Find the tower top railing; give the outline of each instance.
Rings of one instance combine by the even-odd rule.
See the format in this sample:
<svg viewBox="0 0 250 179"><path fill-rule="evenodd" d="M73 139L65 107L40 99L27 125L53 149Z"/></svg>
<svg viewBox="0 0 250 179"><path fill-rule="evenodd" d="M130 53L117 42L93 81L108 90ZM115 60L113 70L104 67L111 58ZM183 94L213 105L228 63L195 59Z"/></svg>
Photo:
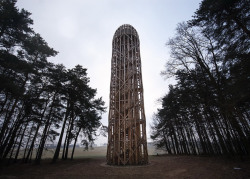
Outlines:
<svg viewBox="0 0 250 179"><path fill-rule="evenodd" d="M116 31L114 35L113 40L118 37L122 35L133 35L137 37L138 38L139 38L138 34L135 28L132 26L128 24L123 24L125 25L121 25Z"/></svg>

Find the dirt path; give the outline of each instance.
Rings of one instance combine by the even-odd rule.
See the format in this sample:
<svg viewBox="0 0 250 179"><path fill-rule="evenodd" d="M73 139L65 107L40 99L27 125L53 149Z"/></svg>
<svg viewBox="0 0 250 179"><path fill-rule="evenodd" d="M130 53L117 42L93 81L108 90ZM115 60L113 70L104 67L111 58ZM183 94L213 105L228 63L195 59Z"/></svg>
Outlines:
<svg viewBox="0 0 250 179"><path fill-rule="evenodd" d="M203 179L210 178L214 179L219 178L231 179L240 178L250 178L250 160L243 162L225 159L204 157L184 156L152 156L150 159L150 165L133 167L114 167L106 166L104 157L84 159L79 159L72 161L60 161L55 164L50 164L49 161L42 161L41 165L20 164L16 164L8 166L2 166L0 170L0 179L3 178L56 178L60 179L65 178L87 178L85 179L94 178L116 178L120 179L125 178L127 179L132 178L138 179L143 178L192 178Z"/></svg>

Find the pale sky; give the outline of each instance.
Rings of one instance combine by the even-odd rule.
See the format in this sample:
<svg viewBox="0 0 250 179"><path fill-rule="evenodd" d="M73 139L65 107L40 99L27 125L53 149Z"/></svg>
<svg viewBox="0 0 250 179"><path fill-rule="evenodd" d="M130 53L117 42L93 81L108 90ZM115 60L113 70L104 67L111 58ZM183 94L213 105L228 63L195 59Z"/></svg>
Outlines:
<svg viewBox="0 0 250 179"><path fill-rule="evenodd" d="M102 123L108 126L109 96L109 92L111 68L112 42L113 35L118 27L124 24L130 24L136 29L139 35L142 67L142 74L144 90L144 98L145 112L147 124L147 137L150 142L150 124L152 124L152 115L162 106L157 100L164 96L168 91L168 86L175 83L173 80L165 80L159 73L164 70L165 64L169 57L169 50L165 45L169 38L174 37L176 25L181 22L186 21L191 19L201 0L18 0L17 5L20 9L23 8L32 13L31 17L34 21L33 29L42 36L49 45L60 53L56 56L48 60L54 63L62 63L68 68L72 68L76 65L79 64L86 68L90 79L90 86L97 89L97 97L103 97L107 107L107 112L102 115ZM99 137L96 141L97 144L107 143L107 138Z"/></svg>

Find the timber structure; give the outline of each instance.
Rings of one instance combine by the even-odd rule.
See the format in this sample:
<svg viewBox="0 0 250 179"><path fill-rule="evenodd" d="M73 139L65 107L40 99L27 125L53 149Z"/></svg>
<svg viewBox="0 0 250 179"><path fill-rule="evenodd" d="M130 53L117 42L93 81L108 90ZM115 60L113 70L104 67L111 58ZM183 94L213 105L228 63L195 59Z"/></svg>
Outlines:
<svg viewBox="0 0 250 179"><path fill-rule="evenodd" d="M140 46L139 37L137 31L130 25L125 24L119 27L116 31L113 38L112 47L111 72L110 93L109 119L108 134L107 160L107 164L112 165L142 165L148 163L147 138L146 135L146 122L144 110L144 105L143 88L141 68Z"/></svg>

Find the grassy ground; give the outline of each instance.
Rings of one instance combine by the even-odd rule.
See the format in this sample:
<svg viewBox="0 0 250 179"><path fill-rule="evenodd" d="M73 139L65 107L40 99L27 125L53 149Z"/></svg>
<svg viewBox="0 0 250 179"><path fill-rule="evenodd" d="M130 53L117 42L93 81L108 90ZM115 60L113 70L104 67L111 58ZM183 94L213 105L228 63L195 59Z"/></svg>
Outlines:
<svg viewBox="0 0 250 179"><path fill-rule="evenodd" d="M95 157L104 157L106 156L107 148L106 146L101 146L99 147L94 147L94 149L89 149L88 151L84 151L84 149L82 148L77 148L75 149L74 158L78 158ZM148 146L148 154L151 155L163 154L166 153L162 150L157 150L152 146ZM53 157L54 151L53 149L49 149L49 150L43 152L43 159L48 159ZM72 149L70 147L69 152L69 158L71 155Z"/></svg>
<svg viewBox="0 0 250 179"><path fill-rule="evenodd" d="M250 178L250 160L246 159L243 161L239 159L229 159L218 157L190 156L175 156L161 155L157 156L152 154L162 153L162 151L156 151L153 147L149 147L149 158L150 164L142 166L124 166L126 167L110 166L106 165L105 159L106 147L98 147L93 150L85 151L79 148L76 151L75 160L59 160L55 163L51 165L51 158L53 153L50 151L45 152L41 165L16 163L7 166L0 162L0 179L7 178L61 178L59 179L78 178L88 179L95 178L99 179L101 178L118 179L127 178L125 179L133 178L138 179L171 178L180 178L215 179L219 178L224 179L233 179Z"/></svg>
<svg viewBox="0 0 250 179"><path fill-rule="evenodd" d="M73 178L100 179L105 178L112 179L133 178L137 179L172 178L176 179L180 178L209 179L215 179L219 178L224 179L234 179L249 178L250 174L250 165L249 161L238 161L220 158L187 156L149 156L150 164L143 166L131 166L121 167L107 166L105 163L105 157L100 157L80 158L73 160L69 160L65 161L59 160L55 164L51 164L50 160L44 159L40 165L28 164L22 164L18 163L7 166L0 166L0 179L7 178L57 178L63 179Z"/></svg>

